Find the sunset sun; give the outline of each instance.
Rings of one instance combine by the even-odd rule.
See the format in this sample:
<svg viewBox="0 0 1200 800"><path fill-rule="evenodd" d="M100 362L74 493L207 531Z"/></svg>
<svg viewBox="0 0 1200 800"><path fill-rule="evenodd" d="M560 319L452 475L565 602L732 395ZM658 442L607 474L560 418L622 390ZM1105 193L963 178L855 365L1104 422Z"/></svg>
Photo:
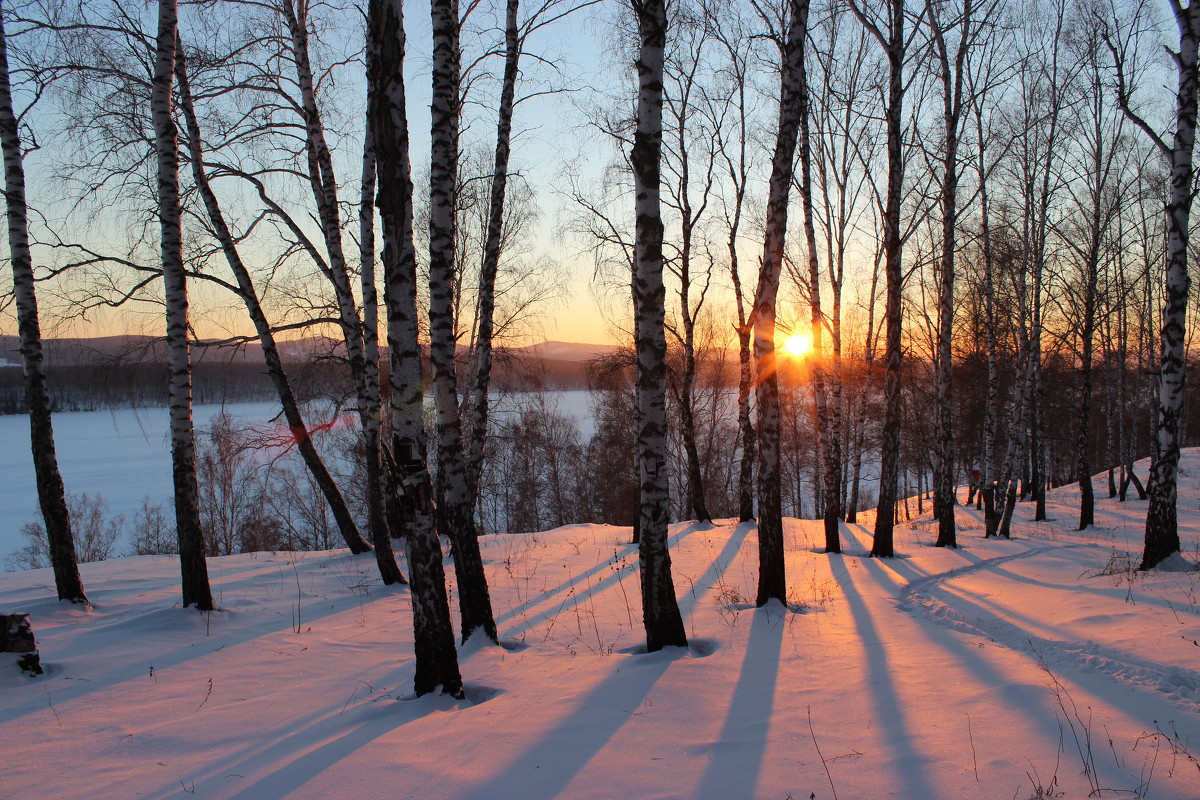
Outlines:
<svg viewBox="0 0 1200 800"><path fill-rule="evenodd" d="M800 333L789 336L783 343L782 348L786 354L798 357L806 355L812 350L812 340L810 335Z"/></svg>

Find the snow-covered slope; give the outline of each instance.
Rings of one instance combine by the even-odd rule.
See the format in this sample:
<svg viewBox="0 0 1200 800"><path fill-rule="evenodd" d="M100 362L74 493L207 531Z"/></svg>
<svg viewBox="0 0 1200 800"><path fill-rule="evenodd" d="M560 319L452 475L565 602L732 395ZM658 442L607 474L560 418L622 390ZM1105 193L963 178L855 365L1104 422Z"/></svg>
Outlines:
<svg viewBox="0 0 1200 800"><path fill-rule="evenodd" d="M820 522L787 522L790 608L753 609L757 542L753 525L673 526L674 569L691 648L642 654L636 551L626 529L584 524L542 533L486 537L483 546L504 648L472 642L461 650L469 700L407 699L412 671L408 591L379 586L372 559L345 553L254 554L210 561L220 613L179 610L174 559L143 557L83 566L93 611L57 604L48 571L0 575L0 610L31 612L48 673L32 679L0 660L0 797L177 798L460 798L534 800L557 798L879 798L1200 797L1200 572L1139 574L1118 570L1137 547L1146 503L1099 500L1099 528L1073 532L1074 496L1066 490L1053 495L1050 523L1030 523L1031 507L1019 507L1014 541L984 541L978 512L959 507L960 550L934 549L927 519L898 530L898 559L868 559L869 528L845 525L846 555L822 555ZM1179 513L1190 559L1197 559L1200 455L1186 454Z"/></svg>

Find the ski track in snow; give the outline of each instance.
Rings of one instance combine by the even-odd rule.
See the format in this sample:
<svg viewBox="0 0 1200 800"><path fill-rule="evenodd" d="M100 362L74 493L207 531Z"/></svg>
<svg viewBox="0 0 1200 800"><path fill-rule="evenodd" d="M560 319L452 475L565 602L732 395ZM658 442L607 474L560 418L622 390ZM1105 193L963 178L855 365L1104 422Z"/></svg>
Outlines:
<svg viewBox="0 0 1200 800"><path fill-rule="evenodd" d="M979 637L1032 657L1052 671L1070 669L1080 672L1098 672L1132 688L1154 695L1192 713L1200 714L1200 672L1161 664L1093 642L1063 641L1039 636L1002 618L970 615L934 596L931 590L935 587L974 573L993 570L1000 565L1066 549L1095 548L1089 544L1069 544L1039 547L1010 555L986 559L974 564L911 581L902 591L898 604L900 609L953 630ZM959 604L971 604L959 597Z"/></svg>

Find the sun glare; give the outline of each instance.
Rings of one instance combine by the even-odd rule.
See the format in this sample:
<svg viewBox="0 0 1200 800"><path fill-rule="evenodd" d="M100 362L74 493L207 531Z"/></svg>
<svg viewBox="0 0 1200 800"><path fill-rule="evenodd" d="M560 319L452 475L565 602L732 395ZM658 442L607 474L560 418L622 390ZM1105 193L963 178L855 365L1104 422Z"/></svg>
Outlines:
<svg viewBox="0 0 1200 800"><path fill-rule="evenodd" d="M805 334L796 334L788 337L784 342L782 349L788 354L794 356L803 356L808 354L812 348L812 340L810 336Z"/></svg>

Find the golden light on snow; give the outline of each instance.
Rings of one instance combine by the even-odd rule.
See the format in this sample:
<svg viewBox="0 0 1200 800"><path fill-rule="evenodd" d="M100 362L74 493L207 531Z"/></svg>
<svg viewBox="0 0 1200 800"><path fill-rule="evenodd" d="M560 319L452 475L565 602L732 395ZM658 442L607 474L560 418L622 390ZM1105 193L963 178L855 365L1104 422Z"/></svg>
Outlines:
<svg viewBox="0 0 1200 800"><path fill-rule="evenodd" d="M782 347L783 351L789 355L798 357L806 355L812 350L812 339L810 335L799 333L790 336L784 341Z"/></svg>

